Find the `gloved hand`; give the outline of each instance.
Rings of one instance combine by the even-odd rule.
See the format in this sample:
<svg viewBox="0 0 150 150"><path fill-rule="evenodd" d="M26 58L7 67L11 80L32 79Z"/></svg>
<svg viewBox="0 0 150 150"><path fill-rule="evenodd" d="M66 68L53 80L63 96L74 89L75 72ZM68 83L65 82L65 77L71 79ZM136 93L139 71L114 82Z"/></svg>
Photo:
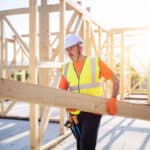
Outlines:
<svg viewBox="0 0 150 150"><path fill-rule="evenodd" d="M114 115L117 113L117 104L116 100L117 102L116 98L112 98L108 100L106 104L106 111L109 113L107 114Z"/></svg>

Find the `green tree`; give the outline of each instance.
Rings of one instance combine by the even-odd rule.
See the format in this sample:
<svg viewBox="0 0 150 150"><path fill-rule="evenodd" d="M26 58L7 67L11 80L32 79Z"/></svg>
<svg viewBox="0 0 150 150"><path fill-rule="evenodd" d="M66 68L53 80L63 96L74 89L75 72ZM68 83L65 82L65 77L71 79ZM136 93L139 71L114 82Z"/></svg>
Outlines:
<svg viewBox="0 0 150 150"><path fill-rule="evenodd" d="M21 81L22 77L21 74L19 74L19 72L22 72L20 71L18 71L18 73L16 76L17 76L17 81ZM29 73L28 70L25 70L25 79L26 81L29 77ZM14 74L12 72L11 77L11 79L14 79Z"/></svg>

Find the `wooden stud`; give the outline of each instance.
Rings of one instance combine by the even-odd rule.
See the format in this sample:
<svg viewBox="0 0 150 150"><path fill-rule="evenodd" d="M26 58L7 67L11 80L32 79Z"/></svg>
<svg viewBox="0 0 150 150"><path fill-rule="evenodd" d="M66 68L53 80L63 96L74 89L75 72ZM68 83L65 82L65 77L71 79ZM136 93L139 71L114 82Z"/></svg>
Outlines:
<svg viewBox="0 0 150 150"><path fill-rule="evenodd" d="M150 60L148 62L148 66L147 68L148 72L147 70L148 75L147 73L148 83L148 101L150 104ZM149 53L149 55L150 55L150 54Z"/></svg>
<svg viewBox="0 0 150 150"><path fill-rule="evenodd" d="M58 45L59 53L59 61L62 62L64 61L64 43L65 33L66 35L65 30L65 16L66 2L64 0L60 0L60 9L59 14L60 26L59 31L60 29L59 38L59 47Z"/></svg>
<svg viewBox="0 0 150 150"><path fill-rule="evenodd" d="M125 70L124 64L125 60L124 55L124 37L123 33L124 32L120 33L121 38L120 41L121 39L120 45L121 43L120 48L121 54L120 58L121 56L120 69L120 87L121 99L123 99L124 95L124 89L125 85L124 84L125 80L124 75L124 68Z"/></svg>
<svg viewBox="0 0 150 150"><path fill-rule="evenodd" d="M37 49L37 0L30 0L29 3L30 17L29 15L30 31L30 64L30 82L36 84L37 84L37 74L36 61L38 60ZM39 115L38 111L37 106L36 104L30 104L30 149L33 150L38 150L40 149L38 141L38 121Z"/></svg>

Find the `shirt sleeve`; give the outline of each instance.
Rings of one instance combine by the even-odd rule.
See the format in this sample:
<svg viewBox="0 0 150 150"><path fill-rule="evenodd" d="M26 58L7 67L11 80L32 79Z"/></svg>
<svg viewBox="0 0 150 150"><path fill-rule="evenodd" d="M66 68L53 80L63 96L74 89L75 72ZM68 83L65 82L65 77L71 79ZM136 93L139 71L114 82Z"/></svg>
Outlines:
<svg viewBox="0 0 150 150"><path fill-rule="evenodd" d="M111 79L113 75L113 71L101 60L99 61L100 71L99 76L102 77L103 77L107 80L110 80Z"/></svg>
<svg viewBox="0 0 150 150"><path fill-rule="evenodd" d="M59 88L62 89L68 89L69 85L67 81L63 75L62 74L59 84Z"/></svg>

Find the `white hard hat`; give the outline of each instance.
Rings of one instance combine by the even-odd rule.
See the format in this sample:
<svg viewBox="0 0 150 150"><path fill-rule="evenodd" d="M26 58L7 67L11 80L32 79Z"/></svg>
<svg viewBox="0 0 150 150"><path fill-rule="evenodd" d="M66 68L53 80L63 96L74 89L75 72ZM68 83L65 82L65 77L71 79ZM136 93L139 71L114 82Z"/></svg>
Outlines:
<svg viewBox="0 0 150 150"><path fill-rule="evenodd" d="M67 37L65 38L64 47L66 49L70 47L79 43L83 43L83 42L79 36L75 34L71 34L67 35Z"/></svg>

